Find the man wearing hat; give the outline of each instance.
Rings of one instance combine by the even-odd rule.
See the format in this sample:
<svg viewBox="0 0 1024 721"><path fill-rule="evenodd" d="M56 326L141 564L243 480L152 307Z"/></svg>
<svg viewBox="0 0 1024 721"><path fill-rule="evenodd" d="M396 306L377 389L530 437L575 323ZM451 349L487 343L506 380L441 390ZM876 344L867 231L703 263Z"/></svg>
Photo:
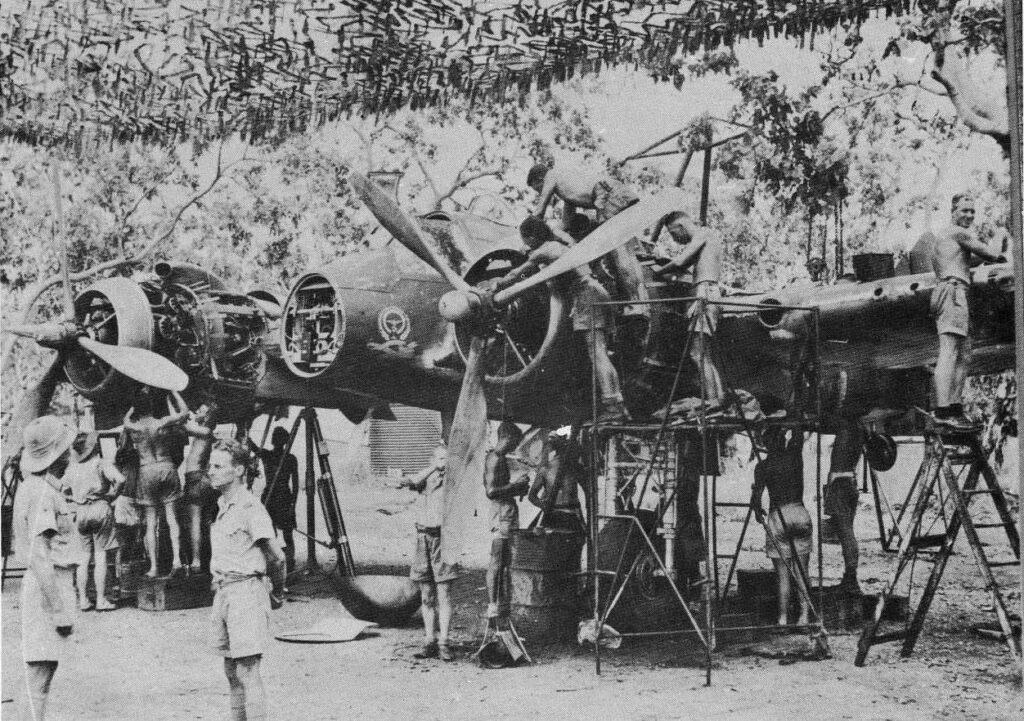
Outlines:
<svg viewBox="0 0 1024 721"><path fill-rule="evenodd" d="M24 447L20 466L24 479L16 495L13 528L21 557L26 558L26 570L22 586L22 642L26 673L28 717L35 721L44 719L48 692L66 639L72 632L76 607L74 577L78 559L78 550L73 537L75 516L63 478L69 463L70 450L77 437L76 430L59 418L48 415L33 420L24 430Z"/></svg>

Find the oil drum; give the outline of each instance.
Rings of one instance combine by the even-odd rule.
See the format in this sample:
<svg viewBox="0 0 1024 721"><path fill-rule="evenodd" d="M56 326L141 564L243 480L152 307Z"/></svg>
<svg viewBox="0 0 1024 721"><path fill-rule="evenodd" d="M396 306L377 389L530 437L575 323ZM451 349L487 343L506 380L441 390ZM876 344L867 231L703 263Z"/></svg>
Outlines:
<svg viewBox="0 0 1024 721"><path fill-rule="evenodd" d="M511 540L511 619L527 645L536 645L575 638L576 631L578 586L577 576L584 539L579 532L540 528L515 530Z"/></svg>

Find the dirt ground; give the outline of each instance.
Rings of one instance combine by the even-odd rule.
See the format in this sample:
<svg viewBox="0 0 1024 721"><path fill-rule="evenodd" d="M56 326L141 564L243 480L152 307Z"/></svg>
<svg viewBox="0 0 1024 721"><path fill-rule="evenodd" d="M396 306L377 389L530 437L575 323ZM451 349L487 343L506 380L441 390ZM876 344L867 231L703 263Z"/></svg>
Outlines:
<svg viewBox="0 0 1024 721"><path fill-rule="evenodd" d="M1024 719L1019 670L1002 644L977 635L974 626L995 621L967 549L953 556L913 658L901 659L894 644L875 647L865 668L853 666L856 635L831 634L832 659L792 662L807 645L807 637L791 634L725 647L716 652L711 685L706 687L702 656L690 641L627 639L620 649L602 652L602 673L597 676L592 652L572 645L543 648L527 639L535 665L503 670L483 670L469 659L482 630L486 552L486 511L482 504L473 524L479 540L465 559L468 571L456 584L455 641L460 656L453 664L412 659L423 634L415 618L404 628L380 628L351 643L315 645L273 642L262 663L272 718L321 719L633 719L641 721L698 717L705 719ZM128 607L109 614L82 613L52 689L50 710L52 719L227 719L227 689L220 660L207 649L207 609L152 613ZM411 493L368 482L339 488L355 559L361 570L390 568L403 573L412 543ZM277 629L300 629L345 610L332 594L329 579L313 574L292 580L289 602L273 616ZM2 603L2 718L15 718L23 679L19 656L19 580L6 583ZM870 494L863 494L858 524L863 544L861 574L866 591L878 589L894 559L880 550ZM745 543L740 567L770 567L760 549L764 539L757 530ZM826 579L839 576L839 547L825 545ZM905 478L917 463L907 457L887 479ZM739 517L722 520L725 538L740 526ZM901 501L902 489L895 481L890 496Z"/></svg>

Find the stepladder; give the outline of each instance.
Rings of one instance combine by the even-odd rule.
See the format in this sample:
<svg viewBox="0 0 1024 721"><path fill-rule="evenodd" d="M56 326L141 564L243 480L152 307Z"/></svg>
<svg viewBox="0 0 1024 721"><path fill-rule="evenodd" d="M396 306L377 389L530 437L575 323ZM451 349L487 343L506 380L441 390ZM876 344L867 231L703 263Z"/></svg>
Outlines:
<svg viewBox="0 0 1024 721"><path fill-rule="evenodd" d="M916 490L910 519L902 533L895 568L878 599L874 613L862 629L854 665L863 666L872 645L902 640L901 657L910 657L923 629L925 620L961 530L990 599L1004 639L1012 655L1019 659L1021 651L1006 605L999 576L1003 567L1020 567L1020 539L1004 494L991 467L979 432L946 430L938 426L926 432L924 457L915 478L911 498ZM911 586L914 565L920 561L932 563L930 572L906 626L892 631L881 631L883 612L891 598Z"/></svg>

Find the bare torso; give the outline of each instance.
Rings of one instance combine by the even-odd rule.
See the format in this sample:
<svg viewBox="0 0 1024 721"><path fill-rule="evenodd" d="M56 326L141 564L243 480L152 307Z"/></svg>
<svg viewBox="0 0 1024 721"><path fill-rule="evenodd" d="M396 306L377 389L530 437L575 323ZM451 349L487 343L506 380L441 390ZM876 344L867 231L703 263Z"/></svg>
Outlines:
<svg viewBox="0 0 1024 721"><path fill-rule="evenodd" d="M132 420L127 426L130 437L139 454L139 460L140 466L164 462L173 463L173 444L176 440L169 425L162 420L149 416Z"/></svg>
<svg viewBox="0 0 1024 721"><path fill-rule="evenodd" d="M971 230L954 225L948 225L936 233L931 256L933 269L938 279L956 278L970 284L970 253L961 243L966 240L970 241L974 235Z"/></svg>
<svg viewBox="0 0 1024 721"><path fill-rule="evenodd" d="M693 269L694 283L711 282L716 283L720 282L722 273L723 247L721 236L716 232L705 229L699 231L705 237L706 241L695 262Z"/></svg>

